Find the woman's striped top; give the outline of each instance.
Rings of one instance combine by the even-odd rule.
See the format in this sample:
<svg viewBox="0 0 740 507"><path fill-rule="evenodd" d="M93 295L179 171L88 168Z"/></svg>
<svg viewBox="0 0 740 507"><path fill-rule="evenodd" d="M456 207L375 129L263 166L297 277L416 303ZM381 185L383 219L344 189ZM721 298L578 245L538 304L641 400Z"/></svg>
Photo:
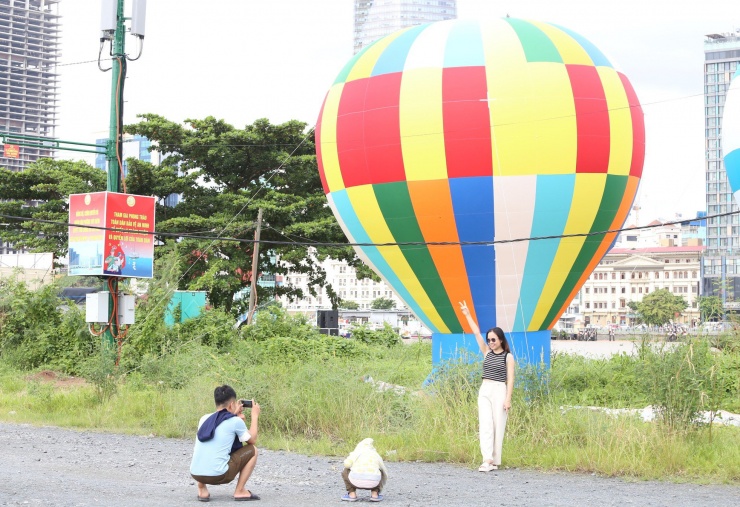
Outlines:
<svg viewBox="0 0 740 507"><path fill-rule="evenodd" d="M483 372L482 379L504 382L506 382L507 376L506 357L508 353L504 351L498 354L491 351L486 354L483 363Z"/></svg>

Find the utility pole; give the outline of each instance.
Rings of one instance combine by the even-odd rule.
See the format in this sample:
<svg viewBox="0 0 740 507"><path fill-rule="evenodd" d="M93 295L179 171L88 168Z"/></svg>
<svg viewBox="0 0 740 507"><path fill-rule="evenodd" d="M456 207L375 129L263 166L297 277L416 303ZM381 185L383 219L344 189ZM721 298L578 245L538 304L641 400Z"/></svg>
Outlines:
<svg viewBox="0 0 740 507"><path fill-rule="evenodd" d="M146 7L146 0L133 0L132 17L124 18L124 8L125 0L102 0L101 33L101 52L106 41L110 41L111 68L103 69L98 61L99 68L104 71L112 70L109 130L109 137L106 148L107 170L107 192L120 192L123 169L122 139L123 133L123 93L125 82L128 57L125 51L126 19L131 19L131 33L140 40L139 54L134 60L140 57L143 43ZM117 320L115 300L118 296L118 277L109 276L105 278L110 290L108 307L109 323L103 336L103 343L112 347L120 331L116 325Z"/></svg>
<svg viewBox="0 0 740 507"><path fill-rule="evenodd" d="M111 40L111 64L112 76L109 130L109 139L107 145L107 191L119 192L123 169L122 162L123 99L123 91L126 75L124 7L124 0L116 0L116 18L115 31ZM117 316L112 314L117 310L114 300L118 295L118 276L105 277L110 289L108 306L109 318L109 324L103 336L104 344L112 348L115 344L115 337L120 330L114 329Z"/></svg>
<svg viewBox="0 0 740 507"><path fill-rule="evenodd" d="M262 216L262 209L260 208L258 212L257 224L255 234L255 241L253 249L251 283L249 304L249 308L247 318L247 325L251 325L256 304L256 291L258 272L258 266L259 244L261 230Z"/></svg>

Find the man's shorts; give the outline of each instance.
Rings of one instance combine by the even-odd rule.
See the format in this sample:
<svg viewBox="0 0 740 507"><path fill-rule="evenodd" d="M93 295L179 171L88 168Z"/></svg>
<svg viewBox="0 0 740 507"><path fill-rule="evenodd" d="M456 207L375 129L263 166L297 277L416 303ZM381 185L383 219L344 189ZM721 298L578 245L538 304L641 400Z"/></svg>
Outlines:
<svg viewBox="0 0 740 507"><path fill-rule="evenodd" d="M219 476L209 476L191 475L195 480L204 484L215 485L227 484L233 480L236 476L244 467L256 454L256 450L253 444L248 444L230 454L230 459L228 463L228 470L223 474Z"/></svg>

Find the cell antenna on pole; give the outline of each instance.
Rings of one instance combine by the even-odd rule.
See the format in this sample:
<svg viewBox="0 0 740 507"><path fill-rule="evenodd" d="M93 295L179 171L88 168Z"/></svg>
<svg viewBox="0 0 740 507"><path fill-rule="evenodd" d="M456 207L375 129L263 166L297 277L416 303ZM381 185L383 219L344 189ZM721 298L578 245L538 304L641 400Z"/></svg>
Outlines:
<svg viewBox="0 0 740 507"><path fill-rule="evenodd" d="M132 8L131 27L130 34L142 39L145 37L146 2L147 0L133 0Z"/></svg>
<svg viewBox="0 0 740 507"><path fill-rule="evenodd" d="M101 22L100 26L101 30L101 42L112 39L116 29L117 23L117 0L101 0Z"/></svg>

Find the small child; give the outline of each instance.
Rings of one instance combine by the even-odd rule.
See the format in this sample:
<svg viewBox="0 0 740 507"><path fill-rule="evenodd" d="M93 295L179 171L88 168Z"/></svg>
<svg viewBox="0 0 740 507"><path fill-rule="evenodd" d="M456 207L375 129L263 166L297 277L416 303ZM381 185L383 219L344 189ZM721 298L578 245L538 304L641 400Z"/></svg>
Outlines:
<svg viewBox="0 0 740 507"><path fill-rule="evenodd" d="M360 442L345 460L342 475L347 492L340 500L354 502L358 500L356 489L371 490L370 502L380 502L384 498L380 494L388 477L387 470L381 457L375 449L371 438L366 438Z"/></svg>

